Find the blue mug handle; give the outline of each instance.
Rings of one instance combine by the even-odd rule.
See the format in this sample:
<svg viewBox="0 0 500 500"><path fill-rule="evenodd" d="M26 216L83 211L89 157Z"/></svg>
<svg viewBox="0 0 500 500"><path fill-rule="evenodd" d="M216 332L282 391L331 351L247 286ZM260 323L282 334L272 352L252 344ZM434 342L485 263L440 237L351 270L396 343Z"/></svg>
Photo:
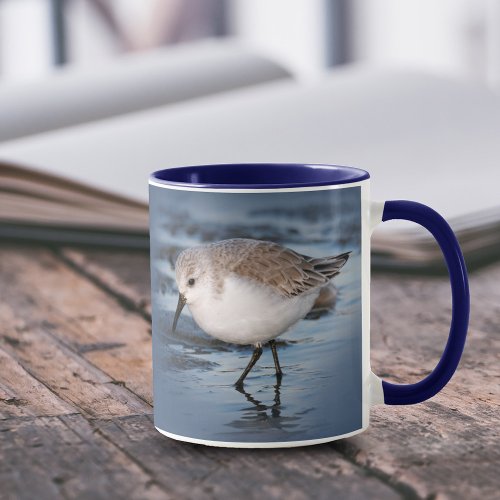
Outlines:
<svg viewBox="0 0 500 500"><path fill-rule="evenodd" d="M390 405L402 405L419 403L432 397L436 394L448 383L458 366L464 347L468 327L470 308L470 300L468 280L466 267L461 249L454 233L449 225L442 216L428 206L416 202L403 200L385 201L382 214L382 221L400 219L416 222L425 228L433 235L440 247L447 265L451 284L452 300L452 318L448 340L440 361L434 369L426 378L415 384L395 384L382 381L384 403Z"/></svg>

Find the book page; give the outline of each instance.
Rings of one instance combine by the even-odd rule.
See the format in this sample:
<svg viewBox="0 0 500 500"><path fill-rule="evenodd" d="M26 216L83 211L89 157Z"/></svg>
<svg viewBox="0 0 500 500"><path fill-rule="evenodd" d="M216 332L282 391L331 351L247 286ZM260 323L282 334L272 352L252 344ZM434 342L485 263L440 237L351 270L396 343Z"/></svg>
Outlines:
<svg viewBox="0 0 500 500"><path fill-rule="evenodd" d="M167 167L194 164L243 162L301 162L351 165L368 170L372 177L372 194L374 199L410 199L426 203L451 219L498 206L498 166L500 162L500 99L479 84L420 74L354 67L332 71L328 77L318 83L306 85L292 81L278 82L146 111L0 145L0 158L62 176L146 203L149 172Z"/></svg>

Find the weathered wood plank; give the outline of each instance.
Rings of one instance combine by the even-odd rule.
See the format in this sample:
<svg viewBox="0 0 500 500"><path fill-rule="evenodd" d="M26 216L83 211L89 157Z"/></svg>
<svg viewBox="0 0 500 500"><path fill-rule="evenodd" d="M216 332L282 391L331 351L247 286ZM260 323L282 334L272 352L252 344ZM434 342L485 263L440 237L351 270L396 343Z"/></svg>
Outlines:
<svg viewBox="0 0 500 500"><path fill-rule="evenodd" d="M2 349L0 347L0 419L14 417L37 416L51 416L68 414L73 413L75 409L58 397L46 387L26 372L26 371L18 362ZM16 343L15 338L10 341Z"/></svg>
<svg viewBox="0 0 500 500"><path fill-rule="evenodd" d="M499 403L499 369L500 281L500 265L496 264L471 276L472 309L470 335L459 370L447 388L430 402L410 407L380 407L373 410L371 428L365 434L329 446L404 492L423 498L443 495L458 498L494 497L500 486L496 471L500 465L497 449L500 442L497 431ZM435 365L443 349L447 337L451 312L449 285L446 278L415 277L375 274L372 280L372 366L376 373L394 382L414 382L426 375ZM144 259L131 254L128 267L143 270L135 273L135 284L122 260L116 264L98 252L90 252L78 260L72 254L68 254L75 264L112 289L118 283L117 293L137 304L145 284L147 269ZM100 272L109 265L108 274Z"/></svg>
<svg viewBox="0 0 500 500"><path fill-rule="evenodd" d="M410 407L377 407L372 412L372 426L365 434L342 442L338 445L358 463L369 467L377 473L411 486L422 498L440 494L458 498L494 498L498 493L500 482L497 471L500 466L498 419L500 403L499 382L500 377L499 358L500 290L497 285L500 275L500 264L471 275L472 307L471 324L464 356L456 374L444 391L428 402ZM415 382L424 376L435 366L446 342L451 314L449 285L446 279L408 278L389 276L375 276L372 289L372 363L374 371L393 381L402 382Z"/></svg>
<svg viewBox="0 0 500 500"><path fill-rule="evenodd" d="M57 251L58 255L67 263L84 273L88 277L113 293L116 297L121 298L139 311L151 314L150 287L150 277L149 256L146 252L138 251L133 253L124 251L91 249L84 250L69 248L64 248Z"/></svg>
<svg viewBox="0 0 500 500"><path fill-rule="evenodd" d="M1 306L1 316L3 321L2 332L3 337L0 346L21 364L34 377L62 399L73 406L75 412L80 410L92 416L107 418L115 416L150 412L150 406L122 386L114 384L114 380L63 345L46 330L43 324L26 323L20 328L12 325L19 325L20 319L7 303ZM25 314L29 317L29 308L25 308Z"/></svg>
<svg viewBox="0 0 500 500"><path fill-rule="evenodd" d="M91 426L81 415L28 418L19 418L0 421L0 497L6 499L27 500L36 499L81 498L98 499L121 498L162 499L171 498L141 465L114 445Z"/></svg>
<svg viewBox="0 0 500 500"><path fill-rule="evenodd" d="M25 343L33 332L44 332L39 338L48 345L54 345L55 352L74 363L79 363L79 359L86 360L86 371L91 370L91 364L108 376L97 380L82 374L80 381L88 379L103 384L114 382L127 388L146 402L151 403L151 339L149 322L134 312L125 310L111 297L57 259L50 252L41 250L25 250L21 253L4 248L0 252L0 272L5 278L0 285L0 292L8 309L13 325L22 320L26 331L12 326L14 338L24 337ZM21 343L18 347L9 345L5 348L13 355L14 351L24 355L23 363L34 362L34 353L30 350L20 351ZM51 373L55 377L50 383L55 383L55 392L69 390L58 387L67 387L71 378L57 383L58 373L54 363L46 363L54 367ZM116 386L110 393L118 395L127 392Z"/></svg>
<svg viewBox="0 0 500 500"><path fill-rule="evenodd" d="M156 481L176 498L200 499L204 498L289 499L374 498L392 499L400 497L400 491L389 486L371 474L369 470L355 465L331 448L325 447L306 448L290 450L244 450L213 448L177 442L163 437L154 429L149 417L135 416L105 421L97 421L93 424L110 440L150 471Z"/></svg>
<svg viewBox="0 0 500 500"><path fill-rule="evenodd" d="M150 405L125 387L130 373L134 376L133 383L141 384L141 393L149 396L150 341L145 321L131 313L131 322L139 322L143 329L143 345L134 346L121 359L111 348L109 356L99 357L99 351L90 351L80 354L74 345L66 344L78 340L84 346L99 339L100 328L106 327L109 315L120 324L125 314L115 303L92 285L60 264L49 254L37 253L38 258L33 258L35 252L20 255L3 249L1 253L0 271L5 279L0 281L1 313L1 347L20 363L35 378L66 402L90 415L103 418L121 415L151 412ZM87 324L89 313L104 318L97 326L84 328L81 323ZM98 302L107 299L115 309L98 309ZM128 376L124 381L114 378L114 374ZM122 331L114 332L114 340L118 341ZM85 304L82 292L88 292L89 299ZM73 306L64 310L66 300ZM109 340L109 336L103 335L104 340ZM92 296L92 292L98 293L98 297Z"/></svg>

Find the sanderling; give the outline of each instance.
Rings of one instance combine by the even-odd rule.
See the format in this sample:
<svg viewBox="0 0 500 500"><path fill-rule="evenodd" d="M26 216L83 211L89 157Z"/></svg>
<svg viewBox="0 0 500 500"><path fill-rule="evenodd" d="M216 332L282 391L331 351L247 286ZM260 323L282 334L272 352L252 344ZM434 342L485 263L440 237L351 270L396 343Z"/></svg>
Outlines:
<svg viewBox="0 0 500 500"><path fill-rule="evenodd" d="M240 386L261 355L263 343L269 342L272 351L277 378L281 378L282 373L277 353L275 339L308 314L321 291L333 277L337 275L348 259L350 252L334 256L317 258L306 256L272 242L238 238L198 246L184 250L177 259L175 268L179 297L173 323L174 332L183 307L187 304L196 323L209 335L224 342L255 346L251 359L236 384Z"/></svg>

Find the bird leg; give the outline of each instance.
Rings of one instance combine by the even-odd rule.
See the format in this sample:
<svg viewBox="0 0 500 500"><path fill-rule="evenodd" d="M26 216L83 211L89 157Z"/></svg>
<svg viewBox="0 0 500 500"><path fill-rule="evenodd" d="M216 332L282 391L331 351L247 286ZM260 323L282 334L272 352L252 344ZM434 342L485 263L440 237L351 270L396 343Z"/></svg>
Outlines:
<svg viewBox="0 0 500 500"><path fill-rule="evenodd" d="M280 406L281 406L280 394L281 382L282 378L281 375L277 377L277 382L275 386L274 387L275 392L274 403L271 408L271 416L274 418L279 418L281 414L281 410Z"/></svg>
<svg viewBox="0 0 500 500"><path fill-rule="evenodd" d="M237 386L242 386L245 379L248 374L254 366L262 354L263 350L261 346L260 345L256 347L255 347L254 351L250 360L247 366L238 380L235 384Z"/></svg>
<svg viewBox="0 0 500 500"><path fill-rule="evenodd" d="M275 366L276 373L277 379L281 379L283 373L281 369L278 357L277 351L276 344L275 340L271 340L270 339L269 344L271 348Z"/></svg>

